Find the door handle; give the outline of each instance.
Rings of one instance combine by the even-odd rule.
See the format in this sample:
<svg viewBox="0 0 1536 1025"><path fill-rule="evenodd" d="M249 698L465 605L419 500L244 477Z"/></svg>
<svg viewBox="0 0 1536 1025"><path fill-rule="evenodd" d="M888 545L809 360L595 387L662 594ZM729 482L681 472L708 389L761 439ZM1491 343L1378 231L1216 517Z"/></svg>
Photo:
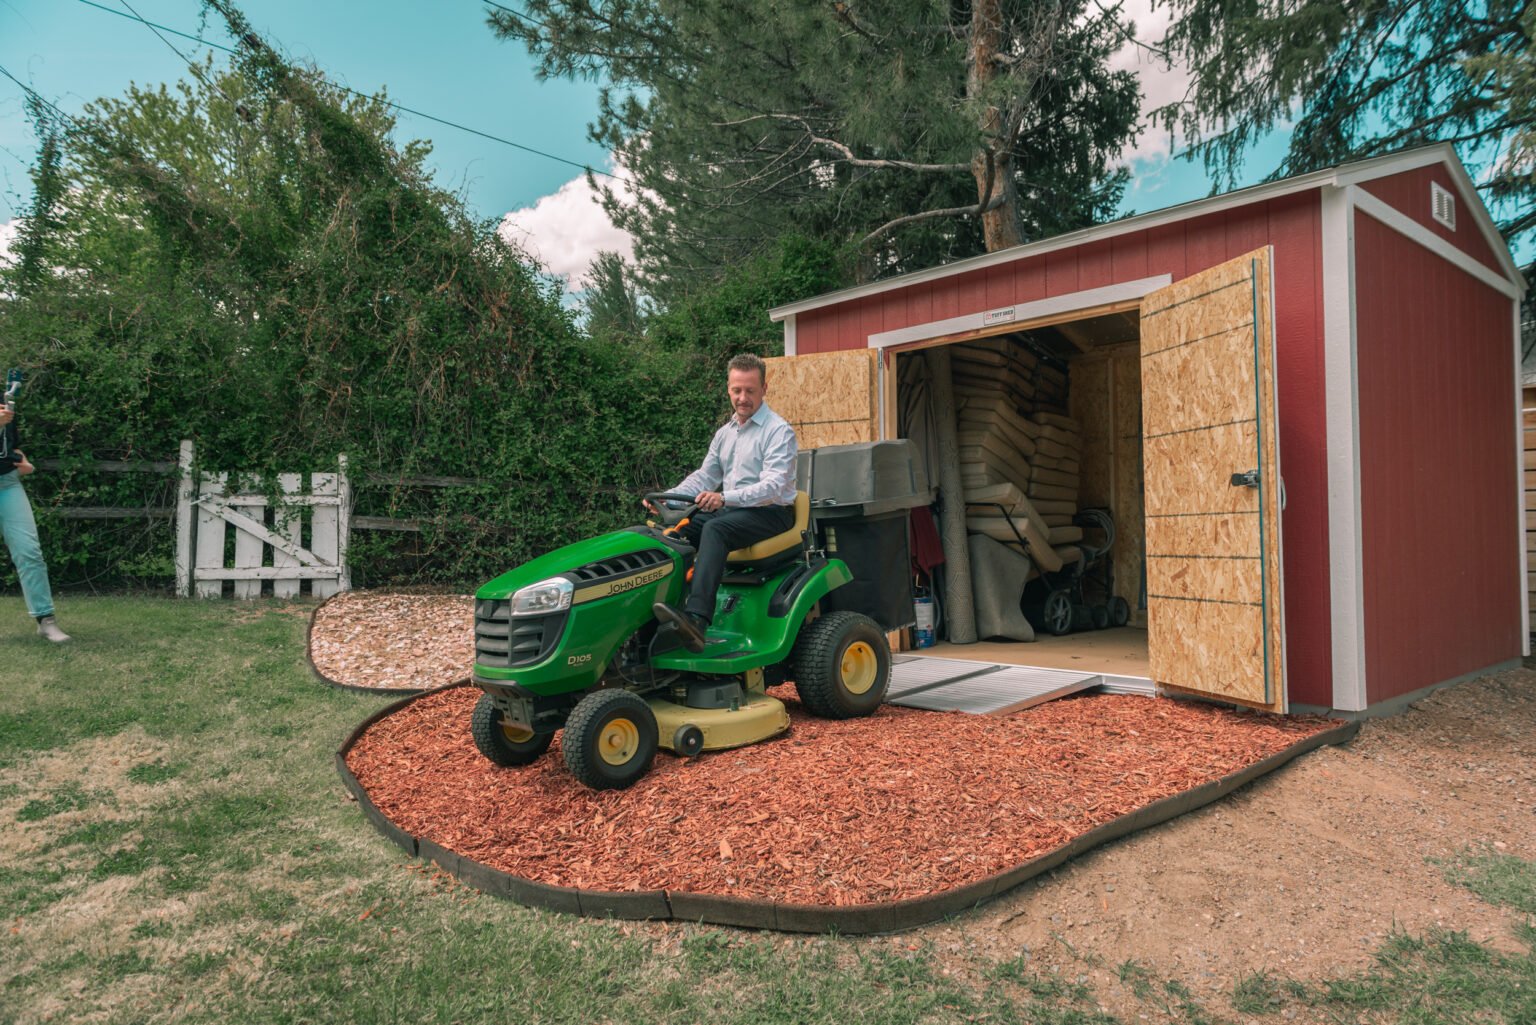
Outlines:
<svg viewBox="0 0 1536 1025"><path fill-rule="evenodd" d="M1251 470L1232 474L1230 478L1230 484L1234 487L1260 487L1260 471L1256 468Z"/></svg>

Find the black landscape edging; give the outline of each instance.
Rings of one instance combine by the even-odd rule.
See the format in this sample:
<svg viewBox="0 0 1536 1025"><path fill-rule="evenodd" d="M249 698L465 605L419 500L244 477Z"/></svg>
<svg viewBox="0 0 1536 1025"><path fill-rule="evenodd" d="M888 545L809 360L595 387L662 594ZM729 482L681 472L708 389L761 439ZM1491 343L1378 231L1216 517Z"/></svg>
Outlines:
<svg viewBox="0 0 1536 1025"><path fill-rule="evenodd" d="M402 829L380 811L346 762L346 756L352 747L371 726L411 703L422 695L417 694L405 697L376 710L361 722L349 735L337 751L335 757L336 765L345 787L358 803L365 816L386 838L400 846L412 857L418 856L418 839Z"/></svg>
<svg viewBox="0 0 1536 1025"><path fill-rule="evenodd" d="M356 728L337 752L337 765L345 783L376 828L412 855L435 862L445 871L486 894L541 908L592 917L681 921L795 932L837 932L850 935L897 932L945 918L982 904L1088 850L1174 818L1211 803L1319 747L1346 743L1356 735L1361 725L1356 720L1310 736L1246 768L1181 793L1157 801L1090 830L1057 848L1004 871L951 890L901 901L838 907L777 903L769 901L676 891L614 892L551 886L498 870L427 840L410 836L380 813L346 764L345 755L368 727L423 696L421 691L375 712Z"/></svg>

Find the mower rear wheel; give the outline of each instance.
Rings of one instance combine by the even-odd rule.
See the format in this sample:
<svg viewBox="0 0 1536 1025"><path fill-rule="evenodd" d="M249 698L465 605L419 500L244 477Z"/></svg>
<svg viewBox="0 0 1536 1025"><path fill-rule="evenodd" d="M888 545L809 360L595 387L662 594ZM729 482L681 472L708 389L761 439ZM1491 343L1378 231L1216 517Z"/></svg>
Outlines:
<svg viewBox="0 0 1536 1025"><path fill-rule="evenodd" d="M645 701L629 690L605 689L592 692L582 699L568 717L561 740L566 766L577 779L596 790L621 789L630 786L648 771L658 747L658 728L655 716Z"/></svg>
<svg viewBox="0 0 1536 1025"><path fill-rule="evenodd" d="M845 719L870 715L883 701L889 684L891 657L886 634L872 619L854 612L840 611L824 615L804 627L796 644L793 660L795 686L802 702L812 713L824 718Z"/></svg>
<svg viewBox="0 0 1536 1025"><path fill-rule="evenodd" d="M489 694L482 694L473 711L471 719L472 735L476 747L487 759L500 766L512 767L530 764L541 756L549 747L552 741L552 733L541 734L505 723L501 712Z"/></svg>

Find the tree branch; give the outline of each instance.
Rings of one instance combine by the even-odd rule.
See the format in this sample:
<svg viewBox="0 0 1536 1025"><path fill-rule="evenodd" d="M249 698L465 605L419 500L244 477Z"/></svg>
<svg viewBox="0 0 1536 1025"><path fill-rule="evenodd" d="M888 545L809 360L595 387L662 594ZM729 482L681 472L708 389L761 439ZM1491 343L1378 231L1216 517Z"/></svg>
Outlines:
<svg viewBox="0 0 1536 1025"><path fill-rule="evenodd" d="M979 216L1002 205L1007 200L1003 194L992 198L988 203L926 211L897 218L887 222L861 239L859 245L864 246L903 224L929 219L967 215Z"/></svg>
<svg viewBox="0 0 1536 1025"><path fill-rule="evenodd" d="M942 173L968 170L970 165L966 163L932 164L896 160L859 158L849 146L836 140L817 135L815 131L806 120L796 115L777 113L768 113L734 121L712 123L712 127L738 127L757 120L766 119L785 121L798 124L805 133L809 141L833 150L843 155L841 162L853 166L880 169L897 169L926 172L937 172Z"/></svg>

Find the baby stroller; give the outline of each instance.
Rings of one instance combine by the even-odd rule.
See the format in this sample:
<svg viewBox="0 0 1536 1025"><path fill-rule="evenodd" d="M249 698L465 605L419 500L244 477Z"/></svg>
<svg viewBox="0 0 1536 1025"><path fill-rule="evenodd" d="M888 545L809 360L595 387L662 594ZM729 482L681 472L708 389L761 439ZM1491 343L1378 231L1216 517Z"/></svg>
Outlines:
<svg viewBox="0 0 1536 1025"><path fill-rule="evenodd" d="M1021 602L1021 610L1036 629L1052 635L1060 635L1083 630L1125 626L1130 618L1129 602L1114 593L1114 563L1109 556L1115 540L1115 524L1108 509L1088 508L1076 512L1073 523L1084 528L1084 538L1076 544L1082 555L1053 572L1043 572L1026 585Z"/></svg>

